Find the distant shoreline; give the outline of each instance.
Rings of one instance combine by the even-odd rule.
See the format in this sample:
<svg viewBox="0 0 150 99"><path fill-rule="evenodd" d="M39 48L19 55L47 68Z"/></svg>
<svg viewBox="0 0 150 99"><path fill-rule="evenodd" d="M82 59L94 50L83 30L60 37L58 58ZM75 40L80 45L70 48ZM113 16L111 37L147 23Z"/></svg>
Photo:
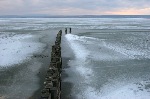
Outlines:
<svg viewBox="0 0 150 99"><path fill-rule="evenodd" d="M150 15L0 15L0 18L150 18Z"/></svg>

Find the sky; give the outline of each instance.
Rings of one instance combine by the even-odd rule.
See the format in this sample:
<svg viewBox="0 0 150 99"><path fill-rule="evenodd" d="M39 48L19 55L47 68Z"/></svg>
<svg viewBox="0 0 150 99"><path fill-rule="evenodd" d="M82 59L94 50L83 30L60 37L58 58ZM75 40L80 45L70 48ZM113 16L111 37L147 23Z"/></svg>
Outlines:
<svg viewBox="0 0 150 99"><path fill-rule="evenodd" d="M38 14L47 15L150 15L150 0L0 0L0 15L40 15Z"/></svg>

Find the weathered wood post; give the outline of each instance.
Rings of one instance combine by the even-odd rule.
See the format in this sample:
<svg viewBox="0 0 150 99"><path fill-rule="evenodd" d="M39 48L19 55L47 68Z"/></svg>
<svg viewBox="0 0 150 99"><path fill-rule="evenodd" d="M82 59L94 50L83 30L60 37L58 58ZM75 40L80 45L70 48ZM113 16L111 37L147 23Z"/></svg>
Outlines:
<svg viewBox="0 0 150 99"><path fill-rule="evenodd" d="M62 30L60 30L57 35L55 43L56 44L52 46L51 58L51 62L46 74L44 85L44 87L42 91L41 92L41 99L60 99L61 97L61 73L62 65L61 50L61 45L60 47L61 42Z"/></svg>

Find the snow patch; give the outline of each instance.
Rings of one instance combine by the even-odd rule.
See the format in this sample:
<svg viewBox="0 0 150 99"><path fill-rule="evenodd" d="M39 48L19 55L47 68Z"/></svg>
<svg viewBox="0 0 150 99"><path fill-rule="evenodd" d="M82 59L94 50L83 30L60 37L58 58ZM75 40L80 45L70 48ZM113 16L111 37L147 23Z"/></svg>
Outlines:
<svg viewBox="0 0 150 99"><path fill-rule="evenodd" d="M33 41L37 38L34 38L34 36L30 34L25 34L27 35L23 34L15 35L11 36L6 34L2 34L0 37L0 65L1 67L5 67L16 64L21 63L26 60L27 60L28 58L29 60L33 53L35 53L40 52L45 45L41 43ZM32 42L29 42L30 41Z"/></svg>
<svg viewBox="0 0 150 99"><path fill-rule="evenodd" d="M88 58L89 52L83 45L79 43L80 41L78 43L78 40L83 40L79 38L81 37L75 35L69 34L68 34L65 36L66 38L69 42L68 42L73 51L75 55L74 65L75 64L76 65L76 69L81 75L82 76L86 78L87 79L89 75L93 74L92 73L92 70L91 69L87 67L88 62ZM83 36L82 38L84 38Z"/></svg>

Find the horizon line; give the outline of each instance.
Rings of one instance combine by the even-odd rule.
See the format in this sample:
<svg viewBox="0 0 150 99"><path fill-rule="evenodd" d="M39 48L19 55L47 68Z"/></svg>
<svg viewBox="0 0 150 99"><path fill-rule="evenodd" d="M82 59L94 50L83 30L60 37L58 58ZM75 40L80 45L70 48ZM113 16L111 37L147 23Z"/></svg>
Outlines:
<svg viewBox="0 0 150 99"><path fill-rule="evenodd" d="M35 15L0 15L0 18L150 18L150 15L52 15L38 14L39 15L35 14L37 15L33 14Z"/></svg>

